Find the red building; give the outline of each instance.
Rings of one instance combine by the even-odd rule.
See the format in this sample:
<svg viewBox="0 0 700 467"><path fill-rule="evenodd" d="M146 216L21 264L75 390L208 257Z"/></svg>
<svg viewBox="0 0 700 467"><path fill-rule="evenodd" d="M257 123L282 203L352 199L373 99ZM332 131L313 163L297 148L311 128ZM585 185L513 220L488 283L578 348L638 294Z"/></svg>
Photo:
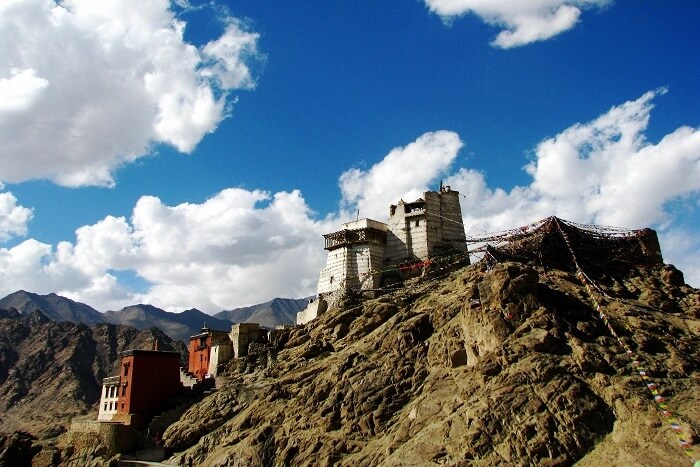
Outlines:
<svg viewBox="0 0 700 467"><path fill-rule="evenodd" d="M209 376L215 375L218 364L228 360L232 352L232 346L231 341L227 332L209 329L205 324L201 329L200 333L190 337L189 346L189 351L188 372L195 376L200 381Z"/></svg>
<svg viewBox="0 0 700 467"><path fill-rule="evenodd" d="M130 414L136 413L140 414L153 412L159 405L182 390L182 384L180 380L180 352L173 352L142 350L129 350L122 353L120 376L121 389L117 413Z"/></svg>
<svg viewBox="0 0 700 467"><path fill-rule="evenodd" d="M131 424L132 415L143 415L152 414L158 411L168 399L178 394L184 389L180 379L180 352L149 350L128 350L121 353L120 375L105 379L103 393L98 420L119 422Z"/></svg>

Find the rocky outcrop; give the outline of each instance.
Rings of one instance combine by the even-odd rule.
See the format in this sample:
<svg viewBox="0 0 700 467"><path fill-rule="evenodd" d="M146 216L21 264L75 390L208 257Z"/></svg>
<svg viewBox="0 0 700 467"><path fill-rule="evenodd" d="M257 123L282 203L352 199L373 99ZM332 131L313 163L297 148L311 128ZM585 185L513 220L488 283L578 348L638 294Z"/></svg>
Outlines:
<svg viewBox="0 0 700 467"><path fill-rule="evenodd" d="M28 467L32 465L32 459L39 450L35 445L36 438L27 433L21 432L15 432L11 434L0 434L0 467Z"/></svg>
<svg viewBox="0 0 700 467"><path fill-rule="evenodd" d="M682 464L688 460L635 367L631 366L623 345L633 350L682 425L683 436L697 444L700 431L700 292L682 283L682 274L670 266L639 268L595 277L596 295L620 341L599 318L589 294L574 273L505 263L488 270L479 263L440 279L416 280L389 295L332 309L307 326L292 328L275 336L275 364L238 372L229 385L191 408L163 434L166 447L176 452L172 464L191 456L196 465L434 465L573 465Z"/></svg>

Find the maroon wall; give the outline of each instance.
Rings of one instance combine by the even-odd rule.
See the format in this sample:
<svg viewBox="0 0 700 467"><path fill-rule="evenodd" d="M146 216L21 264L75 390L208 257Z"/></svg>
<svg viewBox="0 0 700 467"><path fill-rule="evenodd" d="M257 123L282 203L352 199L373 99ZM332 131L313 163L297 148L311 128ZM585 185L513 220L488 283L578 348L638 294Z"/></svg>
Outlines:
<svg viewBox="0 0 700 467"><path fill-rule="evenodd" d="M176 395L183 388L180 379L180 352L167 352L143 350L130 350L122 353L120 372L120 395L117 412L127 414L146 414L155 412L172 396ZM128 365L128 370L125 375L125 369Z"/></svg>

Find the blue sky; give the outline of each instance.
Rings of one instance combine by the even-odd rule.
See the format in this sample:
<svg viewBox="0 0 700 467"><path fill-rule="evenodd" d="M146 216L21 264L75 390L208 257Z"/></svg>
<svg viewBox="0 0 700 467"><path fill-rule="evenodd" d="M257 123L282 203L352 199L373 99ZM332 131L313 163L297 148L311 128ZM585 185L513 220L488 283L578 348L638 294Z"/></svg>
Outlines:
<svg viewBox="0 0 700 467"><path fill-rule="evenodd" d="M359 209L362 215L385 221L389 203L413 197L445 180L461 191L467 234L513 227L553 214L575 221L658 229L666 260L683 269L690 284L700 286L699 198L700 182L700 60L698 56L700 5L692 1L537 0L532 2L459 0L318 2L260 1L217 2L105 1L98 8L85 1L10 1L0 6L0 78L0 294L22 289L40 293L57 292L104 310L146 301L173 311L194 307L210 312L261 302L276 296L301 297L312 293L325 258L320 234L332 230Z"/></svg>

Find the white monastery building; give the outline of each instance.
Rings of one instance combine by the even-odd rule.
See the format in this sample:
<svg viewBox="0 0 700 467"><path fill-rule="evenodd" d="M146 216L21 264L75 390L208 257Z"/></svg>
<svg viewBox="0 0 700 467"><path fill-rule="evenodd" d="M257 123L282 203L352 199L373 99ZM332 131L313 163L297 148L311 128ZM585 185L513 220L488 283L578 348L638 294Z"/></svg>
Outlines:
<svg viewBox="0 0 700 467"><path fill-rule="evenodd" d="M326 266L321 270L317 290L320 299L310 303L307 308L297 314L297 324L303 324L315 318L326 310L325 297L339 290L366 290L378 288L392 281L400 280L406 277L406 272L389 271L392 266L425 264L433 258L453 253L467 253L467 246L458 193L449 187L441 185L440 190L424 192L423 197L408 203L400 200L397 205L391 205L387 224L369 218L343 224L340 230L324 235L326 249L328 253Z"/></svg>

